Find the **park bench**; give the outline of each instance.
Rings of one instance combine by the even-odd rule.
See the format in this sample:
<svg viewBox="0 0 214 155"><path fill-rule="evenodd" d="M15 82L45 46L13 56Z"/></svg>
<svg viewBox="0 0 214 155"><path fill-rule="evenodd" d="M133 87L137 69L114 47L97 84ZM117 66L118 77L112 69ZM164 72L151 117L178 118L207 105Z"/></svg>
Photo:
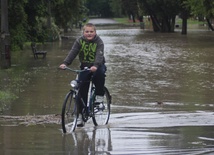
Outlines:
<svg viewBox="0 0 214 155"><path fill-rule="evenodd" d="M36 45L36 44L37 43L33 42L32 41L31 46L34 57L34 59L38 59L39 57L37 56L42 55L43 60L45 58L46 58L47 51L38 51Z"/></svg>

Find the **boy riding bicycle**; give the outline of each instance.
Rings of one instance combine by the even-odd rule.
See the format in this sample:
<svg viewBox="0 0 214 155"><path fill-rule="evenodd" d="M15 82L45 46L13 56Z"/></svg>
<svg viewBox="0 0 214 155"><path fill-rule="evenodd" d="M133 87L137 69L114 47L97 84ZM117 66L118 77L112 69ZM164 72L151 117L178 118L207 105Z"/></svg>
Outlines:
<svg viewBox="0 0 214 155"><path fill-rule="evenodd" d="M104 44L102 40L96 33L96 26L91 23L87 23L83 28L83 35L78 38L77 38L72 47L72 48L67 56L59 67L64 70L66 66L71 64L78 54L80 63L81 63L80 68L83 69L87 67L90 69L90 73L86 72L80 73L78 79L81 83L79 91L79 96L80 94L86 104L88 92L89 82L83 82L85 81L89 81L91 76L93 75L93 79L92 80L95 85L96 89L96 104L102 103L104 94L105 74L106 70L104 54ZM82 115L80 114L77 122L77 126L81 127L81 126L85 125L83 124ZM84 106L80 104L79 109L81 113ZM80 101L77 101L77 103L81 103Z"/></svg>

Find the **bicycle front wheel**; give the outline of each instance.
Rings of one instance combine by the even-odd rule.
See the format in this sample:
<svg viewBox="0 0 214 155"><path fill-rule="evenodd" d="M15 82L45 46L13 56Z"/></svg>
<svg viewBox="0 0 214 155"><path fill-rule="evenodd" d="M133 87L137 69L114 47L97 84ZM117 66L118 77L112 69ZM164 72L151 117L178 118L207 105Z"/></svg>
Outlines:
<svg viewBox="0 0 214 155"><path fill-rule="evenodd" d="M105 86L104 89L105 92L104 97L104 102L99 105L95 105L93 104L94 109L93 107L94 112L93 110L94 116L92 118L93 122L95 126L100 125L106 125L108 123L110 116L110 108L111 100L111 96L107 88Z"/></svg>
<svg viewBox="0 0 214 155"><path fill-rule="evenodd" d="M62 109L61 117L61 121L63 133L69 133L74 131L76 127L77 123L77 120L79 112L77 106L75 99L73 97L74 93L73 91L69 91L71 92L67 93L66 97L65 97Z"/></svg>

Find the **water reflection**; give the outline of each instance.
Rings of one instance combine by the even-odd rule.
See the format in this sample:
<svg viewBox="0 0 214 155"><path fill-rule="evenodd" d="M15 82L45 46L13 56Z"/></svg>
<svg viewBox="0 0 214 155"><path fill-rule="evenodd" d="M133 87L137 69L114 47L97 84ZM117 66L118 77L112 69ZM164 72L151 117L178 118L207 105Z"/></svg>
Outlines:
<svg viewBox="0 0 214 155"><path fill-rule="evenodd" d="M63 145L65 148L66 155L67 154L76 154L89 155L100 154L105 155L109 155L112 150L111 137L110 129L105 127L106 128L95 128L91 130L88 130L83 128L78 130L78 128L75 132L63 136Z"/></svg>
<svg viewBox="0 0 214 155"><path fill-rule="evenodd" d="M95 128L88 126L84 128L79 128L76 132L64 136L64 140L63 145L65 148L65 152L72 154L130 154L199 154L201 153L210 154L214 153L213 144L214 138L207 138L213 134L212 129L212 124L214 123L212 117L213 113L208 113L200 111L196 113L176 112L178 113L131 113L113 114L111 118L112 122L107 126Z"/></svg>

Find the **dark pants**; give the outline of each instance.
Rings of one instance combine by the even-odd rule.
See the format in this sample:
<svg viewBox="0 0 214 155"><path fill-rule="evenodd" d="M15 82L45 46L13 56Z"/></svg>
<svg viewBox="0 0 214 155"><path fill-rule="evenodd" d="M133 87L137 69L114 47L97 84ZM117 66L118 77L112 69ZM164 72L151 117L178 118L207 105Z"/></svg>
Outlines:
<svg viewBox="0 0 214 155"><path fill-rule="evenodd" d="M89 86L90 81L92 74L93 76L92 81L94 84L96 88L95 94L98 95L103 96L105 92L104 93L105 77L106 67L103 63L103 65L99 66L96 72L92 73L88 71L80 73L79 76L78 80L80 83L79 95L78 99L83 98L83 99L86 105L87 103L87 98ZM79 104L80 110L80 112L82 112L83 106L82 104ZM76 102L80 103L80 101L78 101Z"/></svg>

